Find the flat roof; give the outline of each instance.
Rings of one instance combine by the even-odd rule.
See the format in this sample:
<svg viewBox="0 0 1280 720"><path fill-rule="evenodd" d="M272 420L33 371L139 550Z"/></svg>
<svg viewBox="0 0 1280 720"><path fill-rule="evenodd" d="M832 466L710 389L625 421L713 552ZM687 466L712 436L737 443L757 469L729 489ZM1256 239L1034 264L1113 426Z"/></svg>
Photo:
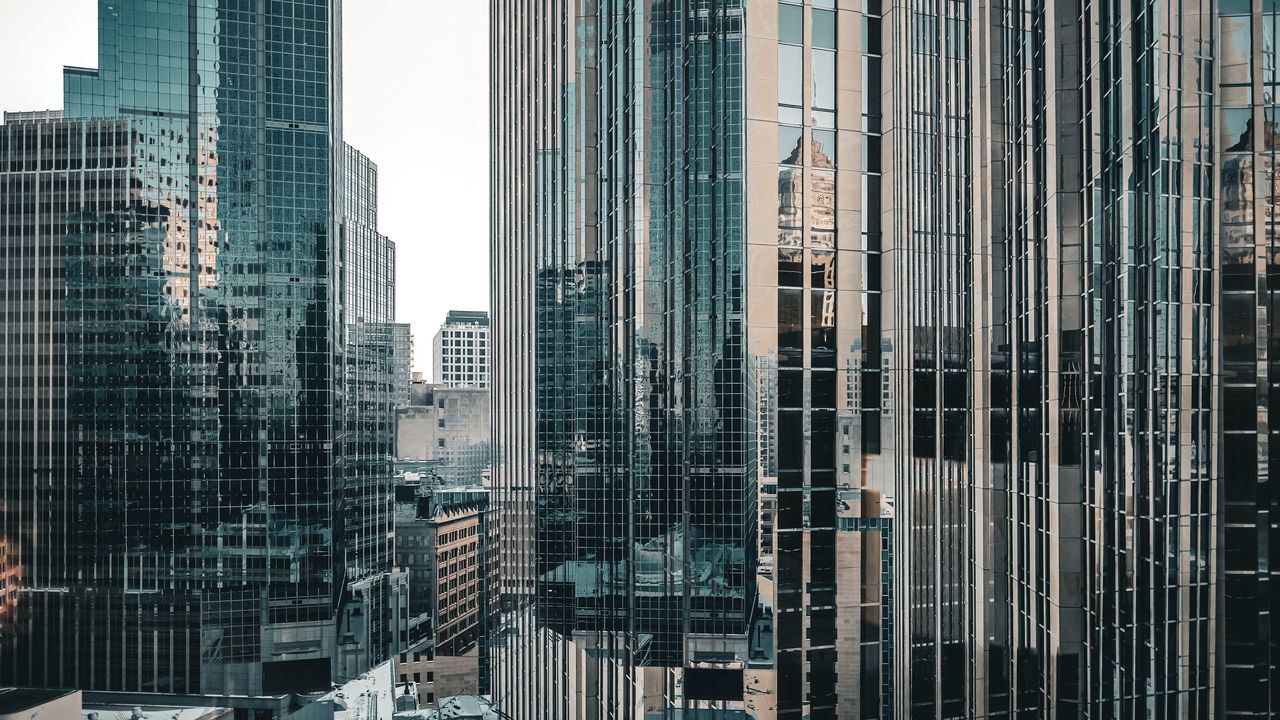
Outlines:
<svg viewBox="0 0 1280 720"><path fill-rule="evenodd" d="M7 688L0 688L0 714L11 714L34 708L56 699L70 695L78 691L61 689Z"/></svg>

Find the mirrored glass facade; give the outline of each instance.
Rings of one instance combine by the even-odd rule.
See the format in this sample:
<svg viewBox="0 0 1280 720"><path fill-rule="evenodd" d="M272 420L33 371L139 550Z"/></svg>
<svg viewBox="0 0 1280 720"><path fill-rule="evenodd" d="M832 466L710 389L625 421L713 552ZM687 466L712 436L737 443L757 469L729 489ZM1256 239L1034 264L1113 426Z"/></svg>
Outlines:
<svg viewBox="0 0 1280 720"><path fill-rule="evenodd" d="M0 681L5 684L189 693L255 694L319 688L388 655L394 640L388 627L349 632L352 603L368 603L360 616L389 618L381 598L391 594L390 491L393 420L391 397L394 246L376 231L375 167L340 141L339 7L329 0L279 2L130 0L100 3L100 68L66 70L64 113L9 115L0 130L0 242L4 292L3 544L13 586L0 655Z"/></svg>
<svg viewBox="0 0 1280 720"><path fill-rule="evenodd" d="M764 0L613 3L493 1L495 479L502 532L504 611L494 695L513 717L677 717L677 709L709 718L1266 717L1277 714L1276 515L1268 486L1270 369L1272 203L1278 10L1268 2L1052 2L987 5L954 0ZM690 492L698 465L667 464L684 481L645 485L662 463L727 456L698 456L702 417L746 449L742 512L746 645L723 644L722 667L743 667L742 688L710 699L648 679L690 676L692 624L682 658L660 652L662 633L637 620L604 636L607 603L583 601L584 590L603 594L599 543L659 536L647 503L659 496L690 520L702 505ZM720 370L732 356L747 423L729 424Z"/></svg>
<svg viewBox="0 0 1280 720"><path fill-rule="evenodd" d="M502 525L505 604L494 638L494 694L504 711L521 718L676 717L681 709L717 704L728 687L740 703L748 633L756 602L755 450L750 377L745 345L744 109L743 10L739 3L646 3L632 15L613 3L494 2L494 140L493 293L494 487Z"/></svg>

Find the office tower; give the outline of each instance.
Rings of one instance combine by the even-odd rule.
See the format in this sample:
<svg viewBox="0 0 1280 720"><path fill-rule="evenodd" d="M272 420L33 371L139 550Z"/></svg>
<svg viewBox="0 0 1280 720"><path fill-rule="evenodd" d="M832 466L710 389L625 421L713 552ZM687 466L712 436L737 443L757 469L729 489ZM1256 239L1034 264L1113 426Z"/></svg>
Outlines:
<svg viewBox="0 0 1280 720"><path fill-rule="evenodd" d="M1004 6L864 0L650 2L627 14L593 2L493 1L494 486L502 525L504 613L495 641L495 700L514 717L677 716L676 709L761 718L1267 716L1277 710L1271 554L1279 537L1267 485L1270 334L1266 281L1273 157L1276 11L1267 3L1057 2ZM743 530L697 533L743 544L742 578L721 584L688 549L662 567L687 577L668 613L687 624L671 636L642 619L648 587L614 588L612 567L640 577L658 528L712 527L735 512ZM742 606L722 605L709 631L696 602L707 586L741 588ZM772 524L772 540L755 542L756 483ZM704 686L703 668L743 670L739 690L725 674ZM635 622L609 625L609 610L626 606ZM689 512L678 520L651 508L664 502ZM716 492L689 487L716 471ZM714 638L715 660L698 654Z"/></svg>
<svg viewBox="0 0 1280 720"><path fill-rule="evenodd" d="M340 439L334 485L333 534L345 554L343 569L348 581L339 604L337 650L339 659L332 672L343 679L357 676L401 646L400 629L408 620L407 576L394 571L392 494L396 419L394 401L398 388L397 326L395 322L395 244L377 230L377 166L354 148L344 145L336 171L342 173L335 186L341 193L337 229L337 252L343 260L336 285L342 294L334 369L344 373L334 385L334 409L342 411L336 433Z"/></svg>
<svg viewBox="0 0 1280 720"><path fill-rule="evenodd" d="M487 311L454 311L449 312L434 339L434 358L436 370L436 383L450 387L489 387L489 316Z"/></svg>
<svg viewBox="0 0 1280 720"><path fill-rule="evenodd" d="M1120 12L1106 4L1054 2L1035 12L894 6L883 22L901 41L886 45L891 146L884 230L893 255L885 295L891 308L895 405L895 704L899 715L946 717L1037 715L1055 717L1205 717L1234 701L1222 692L1220 632L1235 616L1219 587L1218 480L1237 482L1230 471L1219 476L1215 422L1215 222L1228 240L1229 165L1219 168L1223 192L1215 209L1215 147L1213 106L1230 96L1228 54L1216 68L1212 50L1218 22L1201 3L1137 3ZM1222 305L1223 341L1237 311Z"/></svg>
<svg viewBox="0 0 1280 720"><path fill-rule="evenodd" d="M743 11L738 3L705 4L701 12L678 4L646 3L643 14L616 14L601 5L502 1L493 4L493 261L495 449L493 480L503 532L504 612L494 637L494 697L503 712L517 718L672 717L680 708L741 703L745 655L755 603L755 446L748 400L753 391L745 339L746 243L743 209Z"/></svg>
<svg viewBox="0 0 1280 720"><path fill-rule="evenodd" d="M376 232L373 166L342 143L337 6L327 0L265 3L118 0L99 3L100 68L66 70L63 112L8 115L0 133L0 239L4 313L2 547L17 575L11 619L0 635L0 681L6 684L181 693L255 694L329 688L348 668L389 655L384 629L339 636L339 623L359 599L369 611L394 591L389 540L391 427L389 336L393 246Z"/></svg>
<svg viewBox="0 0 1280 720"><path fill-rule="evenodd" d="M774 710L777 718L880 717L889 698L892 614L890 590L893 485L882 453L881 374L886 347L881 319L881 229L877 218L883 112L875 79L881 70L878 16L857 3L816 2L748 4L747 56L770 58L777 76L748 84L747 137L771 140L746 144L748 253L748 346L763 381L756 402L771 415L760 442L768 447L774 500L772 593Z"/></svg>

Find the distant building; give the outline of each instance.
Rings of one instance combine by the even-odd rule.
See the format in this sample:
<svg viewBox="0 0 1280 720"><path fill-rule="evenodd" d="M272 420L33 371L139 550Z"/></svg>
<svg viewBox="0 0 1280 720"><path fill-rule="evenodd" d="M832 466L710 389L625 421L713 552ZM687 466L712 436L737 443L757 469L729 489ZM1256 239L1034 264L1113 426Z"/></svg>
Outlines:
<svg viewBox="0 0 1280 720"><path fill-rule="evenodd" d="M409 389L413 374L412 370L413 360L413 338L410 325L406 323L395 323L390 325L391 341L392 399L393 407L397 408L409 405Z"/></svg>
<svg viewBox="0 0 1280 720"><path fill-rule="evenodd" d="M398 409L396 435L397 457L402 460L443 461L436 469L445 483L479 485L490 460L490 412L489 391L481 388L451 387L413 382L410 386L410 405Z"/></svg>
<svg viewBox="0 0 1280 720"><path fill-rule="evenodd" d="M407 573L409 584L412 644L396 658L394 672L398 683L414 683L421 707L431 707L438 696L482 692L488 687L484 661L488 649L484 637L493 605L494 555L490 552L492 526L488 518L488 491L482 488L438 488L405 482L396 489L396 564Z"/></svg>
<svg viewBox="0 0 1280 720"><path fill-rule="evenodd" d="M396 507L396 564L407 571L409 584L409 613L415 617L429 613L436 649L447 654L460 654L478 643L481 585L488 571L484 564L486 500L444 504L430 490L405 501L398 492Z"/></svg>
<svg viewBox="0 0 1280 720"><path fill-rule="evenodd" d="M488 359L489 339L489 317L486 311L450 311L435 337L434 344L434 356L437 384L453 387L489 387Z"/></svg>

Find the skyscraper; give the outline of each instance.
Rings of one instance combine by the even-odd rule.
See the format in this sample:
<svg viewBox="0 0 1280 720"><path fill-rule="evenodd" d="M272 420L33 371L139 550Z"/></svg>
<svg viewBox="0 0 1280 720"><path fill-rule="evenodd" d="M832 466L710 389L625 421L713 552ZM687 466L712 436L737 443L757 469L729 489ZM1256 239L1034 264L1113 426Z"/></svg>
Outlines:
<svg viewBox="0 0 1280 720"><path fill-rule="evenodd" d="M1266 560L1280 537L1267 483L1269 370L1271 215L1276 14L1267 2L1065 2L1001 5L864 0L663 0L618 7L606 3L494 0L492 35L495 496L502 533L504 610L495 636L494 700L513 717L963 718L968 717L1262 717L1277 713L1274 569ZM757 507L769 509L772 537L755 539ZM705 568L698 540L726 564ZM669 624L646 618L657 597Z"/></svg>
<svg viewBox="0 0 1280 720"><path fill-rule="evenodd" d="M493 639L493 694L503 711L519 718L672 717L673 708L741 701L745 658L756 600L755 451L745 308L746 288L743 13L739 3L705 4L700 12L676 3L645 3L643 14L616 14L602 6L501 0L493 4L493 306L494 486L503 535L504 611Z"/></svg>
<svg viewBox="0 0 1280 720"><path fill-rule="evenodd" d="M453 310L448 313L445 321L436 333L433 344L436 378L436 383L449 387L489 388L489 349L490 339L489 316L486 311L463 311Z"/></svg>
<svg viewBox="0 0 1280 720"><path fill-rule="evenodd" d="M67 68L63 112L8 115L0 133L0 240L5 314L2 543L14 587L0 652L0 683L113 690L249 694L321 689L353 668L387 656L396 637L385 629L340 634L341 613L391 592L391 335L394 246L376 231L375 168L342 142L338 4L327 0L259 3L118 0L99 3L100 68Z"/></svg>

